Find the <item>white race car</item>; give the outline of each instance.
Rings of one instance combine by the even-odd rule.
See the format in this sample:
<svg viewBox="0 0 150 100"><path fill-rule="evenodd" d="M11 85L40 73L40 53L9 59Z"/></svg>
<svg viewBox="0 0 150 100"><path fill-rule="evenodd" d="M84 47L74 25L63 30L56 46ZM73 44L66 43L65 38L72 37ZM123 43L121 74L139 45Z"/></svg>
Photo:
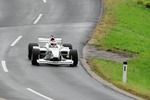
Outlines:
<svg viewBox="0 0 150 100"><path fill-rule="evenodd" d="M31 61L32 65L49 64L58 65L65 64L69 64L71 66L77 66L78 62L78 55L77 50L73 50L71 44L62 44L62 38L55 38L55 44L54 41L51 41L51 38L38 38L38 42L40 43L29 43L28 48L28 57ZM40 44L44 43L44 45L43 46Z"/></svg>

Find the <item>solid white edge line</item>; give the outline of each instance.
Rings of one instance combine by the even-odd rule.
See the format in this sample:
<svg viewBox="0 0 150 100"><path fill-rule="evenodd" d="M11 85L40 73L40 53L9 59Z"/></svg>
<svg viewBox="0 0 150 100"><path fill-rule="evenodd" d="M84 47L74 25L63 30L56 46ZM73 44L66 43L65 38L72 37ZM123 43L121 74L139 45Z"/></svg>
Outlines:
<svg viewBox="0 0 150 100"><path fill-rule="evenodd" d="M5 72L8 72L8 70L6 66L6 61L2 60L4 61L1 61L2 66Z"/></svg>
<svg viewBox="0 0 150 100"><path fill-rule="evenodd" d="M48 100L53 100L53 99L43 95L44 94L41 94L31 89L32 88L27 88L27 90L40 96Z"/></svg>
<svg viewBox="0 0 150 100"><path fill-rule="evenodd" d="M37 23L43 15L44 14L39 14L38 18L35 20L33 24L37 24Z"/></svg>
<svg viewBox="0 0 150 100"><path fill-rule="evenodd" d="M22 37L23 36L19 36L11 45L12 46L14 46Z"/></svg>
<svg viewBox="0 0 150 100"><path fill-rule="evenodd" d="M48 1L44 0L42 1L45 3Z"/></svg>

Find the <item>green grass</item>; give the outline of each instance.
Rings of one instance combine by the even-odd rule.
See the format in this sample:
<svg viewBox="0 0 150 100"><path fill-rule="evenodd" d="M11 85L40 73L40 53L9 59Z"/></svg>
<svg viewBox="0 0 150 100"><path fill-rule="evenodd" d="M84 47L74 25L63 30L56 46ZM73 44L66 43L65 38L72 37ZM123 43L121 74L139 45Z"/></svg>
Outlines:
<svg viewBox="0 0 150 100"><path fill-rule="evenodd" d="M95 37L94 38L98 41L94 43L94 45L102 47L109 49L115 49L129 52L138 54L139 55L135 58L131 59L128 61L128 79L127 84L122 84L121 80L122 76L122 70L121 68L122 64L120 63L113 62L95 58L90 59L91 66L93 66L94 70L99 73L103 73L99 75L103 76L108 80L122 88L130 91L136 94L141 95L149 99L150 99L150 9L146 8L135 3L136 0L125 0L121 1L113 0L117 2L116 3L115 6L109 6L112 8L106 9L110 11L105 11L106 13L104 14L113 14L114 19L113 23L110 22L111 27L106 27L104 31L105 35L97 34L97 32ZM147 2L146 0L144 1Z"/></svg>
<svg viewBox="0 0 150 100"><path fill-rule="evenodd" d="M120 4L115 9L114 8L116 16L115 14L116 23L111 30L107 30L107 32L110 34L105 35L107 36L103 38L102 37L101 42L96 43L96 45L105 46L111 48L118 48L124 50L135 52L139 53L149 51L150 49L150 28L150 11L149 9L145 9L142 7L135 6L133 3L133 5L129 4Z"/></svg>
<svg viewBox="0 0 150 100"><path fill-rule="evenodd" d="M104 79L105 79L117 86L134 94L141 96L145 98L150 99L150 88L149 84L150 82L150 78L148 77L149 75L146 70L148 68L146 68L141 71L141 70L138 65L133 64L134 61L129 61L128 64L127 81L127 83L126 84L122 83L122 69L123 71L122 67L123 65L122 63L118 63L111 61L95 58L90 58L88 62L92 67L90 68L94 71L100 76ZM147 76L146 78L143 76Z"/></svg>

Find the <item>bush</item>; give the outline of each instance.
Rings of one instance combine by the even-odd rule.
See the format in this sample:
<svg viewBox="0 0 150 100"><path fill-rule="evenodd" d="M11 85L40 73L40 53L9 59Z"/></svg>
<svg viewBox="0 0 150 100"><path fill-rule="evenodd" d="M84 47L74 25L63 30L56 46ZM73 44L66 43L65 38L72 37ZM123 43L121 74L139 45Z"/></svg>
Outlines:
<svg viewBox="0 0 150 100"><path fill-rule="evenodd" d="M150 8L150 3L147 3L145 4L146 8Z"/></svg>
<svg viewBox="0 0 150 100"><path fill-rule="evenodd" d="M144 4L142 0L138 0L137 3L137 4L142 5Z"/></svg>

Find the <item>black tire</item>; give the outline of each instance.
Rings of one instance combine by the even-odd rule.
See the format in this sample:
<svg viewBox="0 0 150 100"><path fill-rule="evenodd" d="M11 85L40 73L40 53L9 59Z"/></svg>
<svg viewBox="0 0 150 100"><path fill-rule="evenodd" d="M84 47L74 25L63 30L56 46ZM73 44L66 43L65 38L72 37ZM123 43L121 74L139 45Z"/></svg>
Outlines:
<svg viewBox="0 0 150 100"><path fill-rule="evenodd" d="M33 46L38 46L38 44L36 43L30 43L28 46L28 59L32 60L31 59L31 58Z"/></svg>
<svg viewBox="0 0 150 100"><path fill-rule="evenodd" d="M40 55L40 50L38 49L33 49L32 52L31 61L32 65L38 65L40 64L36 61L39 59Z"/></svg>
<svg viewBox="0 0 150 100"><path fill-rule="evenodd" d="M64 47L70 47L68 48L72 50L73 48L71 44L63 44Z"/></svg>
<svg viewBox="0 0 150 100"><path fill-rule="evenodd" d="M72 67L73 67L77 66L78 62L78 55L77 50L70 50L69 56L71 60L72 59L73 60L73 64L69 65Z"/></svg>

